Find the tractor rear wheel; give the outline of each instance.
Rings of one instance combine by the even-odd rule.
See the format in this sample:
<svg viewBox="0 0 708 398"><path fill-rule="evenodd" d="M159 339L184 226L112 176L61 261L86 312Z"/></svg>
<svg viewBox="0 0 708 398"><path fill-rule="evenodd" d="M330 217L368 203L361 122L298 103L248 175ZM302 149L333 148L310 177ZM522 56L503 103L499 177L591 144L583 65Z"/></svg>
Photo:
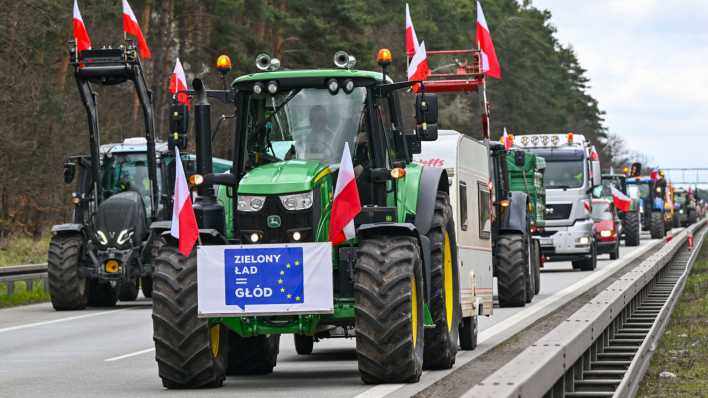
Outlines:
<svg viewBox="0 0 708 398"><path fill-rule="evenodd" d="M197 257L194 249L189 257L182 256L175 245L167 244L161 248L155 262L153 277L154 282L152 318L153 322L153 338L155 345L155 355L160 376L164 387L171 389L221 387L225 377L225 362L228 340L225 327L218 324L210 326L206 319L197 317Z"/></svg>
<svg viewBox="0 0 708 398"><path fill-rule="evenodd" d="M623 227L625 235L625 242L626 246L638 246L640 243L640 214L635 211L631 211L627 213L626 212L623 223Z"/></svg>
<svg viewBox="0 0 708 398"><path fill-rule="evenodd" d="M652 239L660 239L664 237L666 232L665 232L663 216L661 212L652 212L650 216L650 231Z"/></svg>
<svg viewBox="0 0 708 398"><path fill-rule="evenodd" d="M417 239L409 236L384 235L370 237L360 241L354 276L355 323L356 331L356 349L360 376L365 383L398 383L417 382L422 372L424 340L423 283L421 254Z"/></svg>
<svg viewBox="0 0 708 398"><path fill-rule="evenodd" d="M473 316L471 317L464 317L462 320L462 324L460 328L460 349L464 351L473 350L477 347L478 323L477 316Z"/></svg>
<svg viewBox="0 0 708 398"><path fill-rule="evenodd" d="M48 278L50 298L54 309L58 311L84 309L87 304L86 278L81 275L79 268L83 239L81 235L56 234L51 239L48 254Z"/></svg>
<svg viewBox="0 0 708 398"><path fill-rule="evenodd" d="M277 358L279 351L280 334L263 335L248 337L243 337L229 329L228 334L228 357L226 371L226 375L260 375L272 373L273 369L276 365Z"/></svg>
<svg viewBox="0 0 708 398"><path fill-rule="evenodd" d="M139 286L140 278L137 278L133 280L126 280L121 283L118 292L118 299L121 301L136 301L139 291Z"/></svg>
<svg viewBox="0 0 708 398"><path fill-rule="evenodd" d="M312 336L298 334L294 334L294 342L297 354L302 355L308 355L312 354L314 345L314 337Z"/></svg>
<svg viewBox="0 0 708 398"><path fill-rule="evenodd" d="M431 243L431 286L430 309L432 319L435 324L435 328L427 329L424 336L424 369L449 369L454 365L458 346L460 316L461 314L459 284L459 276L457 260L457 247L455 237L455 229L448 193L438 192L430 231L427 235Z"/></svg>
<svg viewBox="0 0 708 398"><path fill-rule="evenodd" d="M501 235L496 244L495 256L497 260L498 296L501 307L521 307L525 305L527 295L526 290L527 284L526 280L530 277L529 272L527 246L526 242L527 238L524 235L516 234L514 235Z"/></svg>
<svg viewBox="0 0 708 398"><path fill-rule="evenodd" d="M95 279L89 280L87 285L88 297L88 306L105 307L114 307L118 299L117 290L109 284L101 282Z"/></svg>

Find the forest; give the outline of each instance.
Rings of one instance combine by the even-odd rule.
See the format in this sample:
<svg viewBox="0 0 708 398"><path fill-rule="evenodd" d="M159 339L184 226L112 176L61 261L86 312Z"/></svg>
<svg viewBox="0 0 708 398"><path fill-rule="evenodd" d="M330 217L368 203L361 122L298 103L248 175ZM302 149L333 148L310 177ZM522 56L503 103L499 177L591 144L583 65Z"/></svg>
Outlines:
<svg viewBox="0 0 708 398"><path fill-rule="evenodd" d="M380 47L390 48L395 58L390 71L395 80L405 79L404 1L355 0L129 0L152 50L152 58L143 62L154 98L158 135L164 139L167 125L168 81L177 57L182 60L188 81L203 76L213 88L222 84L212 64L219 54L229 54L235 66L228 79L256 71L255 56L262 51L278 57L285 68L331 67L333 53L343 49L357 57L357 69L376 69L375 54ZM4 114L0 135L0 238L17 233L39 236L53 223L69 220L71 187L62 183L63 158L88 151L86 115L78 95L66 43L72 38L72 0L0 0L0 99ZM505 126L512 133L573 131L590 137L600 149L604 166L621 164L626 154L620 137L608 136L601 106L589 93L589 80L571 46L558 42L549 11L536 8L530 0L484 0L483 5L502 69L503 79L488 81L492 136L497 139ZM425 40L428 50L474 48L475 0L408 0L419 40ZM142 114L131 86L118 89L97 88L103 144L143 134ZM94 48L122 44L121 0L79 0L81 12ZM475 94L441 96L440 127L451 128L480 137L479 100ZM223 156L226 145L217 145Z"/></svg>

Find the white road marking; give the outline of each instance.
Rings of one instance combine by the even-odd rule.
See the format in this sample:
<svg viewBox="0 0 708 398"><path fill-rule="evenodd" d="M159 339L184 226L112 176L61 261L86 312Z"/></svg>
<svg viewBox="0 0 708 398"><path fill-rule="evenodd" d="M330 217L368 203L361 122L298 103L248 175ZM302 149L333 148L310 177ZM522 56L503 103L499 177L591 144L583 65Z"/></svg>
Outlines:
<svg viewBox="0 0 708 398"><path fill-rule="evenodd" d="M52 324L87 318L89 318L109 314L113 314L128 310L130 308L124 308L126 309L121 309L106 311L92 313L69 317L62 318L51 320L32 323L8 327L0 329L0 333L8 332Z"/></svg>
<svg viewBox="0 0 708 398"><path fill-rule="evenodd" d="M127 358L143 354L155 351L155 347L151 348L150 348L123 355L118 356L110 358L103 360L106 362L111 362L116 361Z"/></svg>

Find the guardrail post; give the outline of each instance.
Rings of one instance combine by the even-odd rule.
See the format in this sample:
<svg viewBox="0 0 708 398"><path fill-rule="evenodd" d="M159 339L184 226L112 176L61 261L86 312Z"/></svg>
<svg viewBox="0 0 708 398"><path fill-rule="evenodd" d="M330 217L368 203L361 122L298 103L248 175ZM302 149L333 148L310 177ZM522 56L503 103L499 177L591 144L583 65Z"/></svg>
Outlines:
<svg viewBox="0 0 708 398"><path fill-rule="evenodd" d="M46 293L49 293L49 289L48 278L43 278L42 280L43 284L43 288Z"/></svg>
<svg viewBox="0 0 708 398"><path fill-rule="evenodd" d="M14 293L14 286L15 282L13 281L9 281L6 283L7 289L7 296L12 296Z"/></svg>

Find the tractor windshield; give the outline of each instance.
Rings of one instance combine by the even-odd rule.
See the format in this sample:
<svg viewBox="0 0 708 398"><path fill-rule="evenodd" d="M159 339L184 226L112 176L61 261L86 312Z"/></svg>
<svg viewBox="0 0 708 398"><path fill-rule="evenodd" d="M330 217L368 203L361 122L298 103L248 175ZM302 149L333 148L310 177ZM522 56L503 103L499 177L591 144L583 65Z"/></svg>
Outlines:
<svg viewBox="0 0 708 398"><path fill-rule="evenodd" d="M317 160L326 164L339 164L345 143L349 143L350 153L355 153L358 134L365 131L364 108L366 97L366 88L358 87L348 94L341 90L333 96L327 89L304 88L283 92L273 95L251 95L248 100L246 133L247 167L252 167L259 164L295 159L300 160Z"/></svg>
<svg viewBox="0 0 708 398"><path fill-rule="evenodd" d="M136 153L115 153L105 157L101 168L103 192L106 196L125 191L136 191L142 196L146 209L146 213L150 214L151 207L150 192L150 182L147 165L147 154L143 152ZM161 181L159 167L157 179Z"/></svg>

